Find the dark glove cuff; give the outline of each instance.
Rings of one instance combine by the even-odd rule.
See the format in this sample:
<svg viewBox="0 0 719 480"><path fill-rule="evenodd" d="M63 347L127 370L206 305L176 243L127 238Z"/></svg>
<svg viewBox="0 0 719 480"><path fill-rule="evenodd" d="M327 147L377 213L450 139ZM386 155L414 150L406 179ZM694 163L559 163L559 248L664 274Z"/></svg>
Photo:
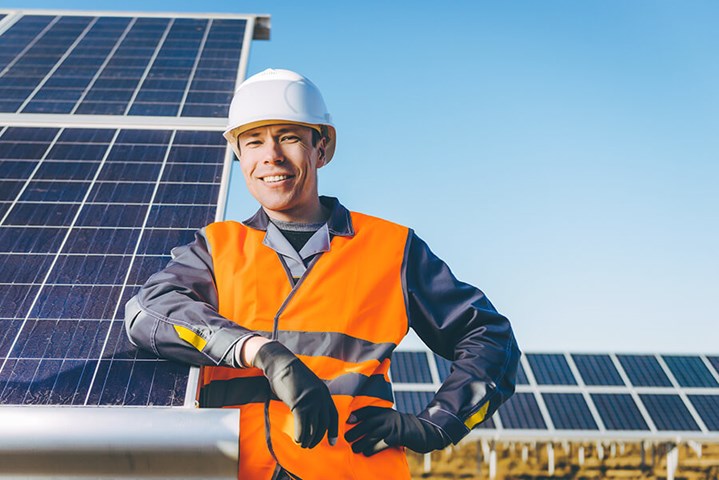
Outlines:
<svg viewBox="0 0 719 480"><path fill-rule="evenodd" d="M268 377L272 376L273 372L278 371L284 368L290 363L298 358L281 343L276 341L272 341L265 344L259 348L254 358L253 366L262 370Z"/></svg>
<svg viewBox="0 0 719 480"><path fill-rule="evenodd" d="M456 444L465 436L469 433L469 430L460 419L450 413L435 407L435 408L426 409L418 415L419 418L436 426L447 436L452 443Z"/></svg>

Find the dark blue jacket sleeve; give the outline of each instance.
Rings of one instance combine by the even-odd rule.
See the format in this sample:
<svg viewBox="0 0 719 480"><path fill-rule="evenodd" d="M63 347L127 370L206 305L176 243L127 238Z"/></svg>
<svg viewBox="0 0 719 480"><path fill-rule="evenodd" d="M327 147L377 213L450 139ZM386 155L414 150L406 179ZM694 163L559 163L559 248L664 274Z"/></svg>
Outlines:
<svg viewBox="0 0 719 480"><path fill-rule="evenodd" d="M429 348L443 357L452 361L451 372L428 406L418 416L440 427L455 444L475 426L491 416L498 407L514 393L515 379L520 353L509 321L496 310L482 291L456 279L447 265L432 252L424 241L410 230L403 269L404 286L410 325Z"/></svg>

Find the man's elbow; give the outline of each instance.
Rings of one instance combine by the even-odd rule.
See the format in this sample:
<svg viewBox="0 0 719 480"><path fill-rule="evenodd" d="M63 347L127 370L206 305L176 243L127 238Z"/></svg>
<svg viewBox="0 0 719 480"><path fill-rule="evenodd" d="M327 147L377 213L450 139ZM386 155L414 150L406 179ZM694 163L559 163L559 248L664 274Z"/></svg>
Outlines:
<svg viewBox="0 0 719 480"><path fill-rule="evenodd" d="M125 305L125 316L124 321L125 331L130 343L136 347L151 351L153 351L152 344L147 332L152 330L152 326L148 326L148 322L151 318L144 313L136 297L132 297Z"/></svg>

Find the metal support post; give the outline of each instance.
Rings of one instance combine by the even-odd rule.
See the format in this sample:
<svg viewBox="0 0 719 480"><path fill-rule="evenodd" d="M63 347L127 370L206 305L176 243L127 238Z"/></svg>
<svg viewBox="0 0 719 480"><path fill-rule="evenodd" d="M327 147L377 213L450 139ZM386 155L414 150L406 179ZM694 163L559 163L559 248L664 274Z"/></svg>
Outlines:
<svg viewBox="0 0 719 480"><path fill-rule="evenodd" d="M548 466L548 472L550 476L554 475L555 468L555 464L554 451L553 445L551 442L547 444Z"/></svg>
<svg viewBox="0 0 719 480"><path fill-rule="evenodd" d="M678 466L678 449L677 445L670 445L668 451L666 455L667 480L674 480L676 471Z"/></svg>
<svg viewBox="0 0 719 480"><path fill-rule="evenodd" d="M489 467L489 479L492 480L496 479L497 462L497 458L495 444L493 440L490 444Z"/></svg>

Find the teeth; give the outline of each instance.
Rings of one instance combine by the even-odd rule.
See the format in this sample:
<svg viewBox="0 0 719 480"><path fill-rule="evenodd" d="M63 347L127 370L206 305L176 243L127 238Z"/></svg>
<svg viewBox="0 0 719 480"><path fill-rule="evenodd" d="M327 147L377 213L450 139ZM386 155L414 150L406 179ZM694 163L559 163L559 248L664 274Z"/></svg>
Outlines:
<svg viewBox="0 0 719 480"><path fill-rule="evenodd" d="M281 181L286 179L290 177L287 175L278 175L276 176L267 176L262 179L267 183L272 183Z"/></svg>

